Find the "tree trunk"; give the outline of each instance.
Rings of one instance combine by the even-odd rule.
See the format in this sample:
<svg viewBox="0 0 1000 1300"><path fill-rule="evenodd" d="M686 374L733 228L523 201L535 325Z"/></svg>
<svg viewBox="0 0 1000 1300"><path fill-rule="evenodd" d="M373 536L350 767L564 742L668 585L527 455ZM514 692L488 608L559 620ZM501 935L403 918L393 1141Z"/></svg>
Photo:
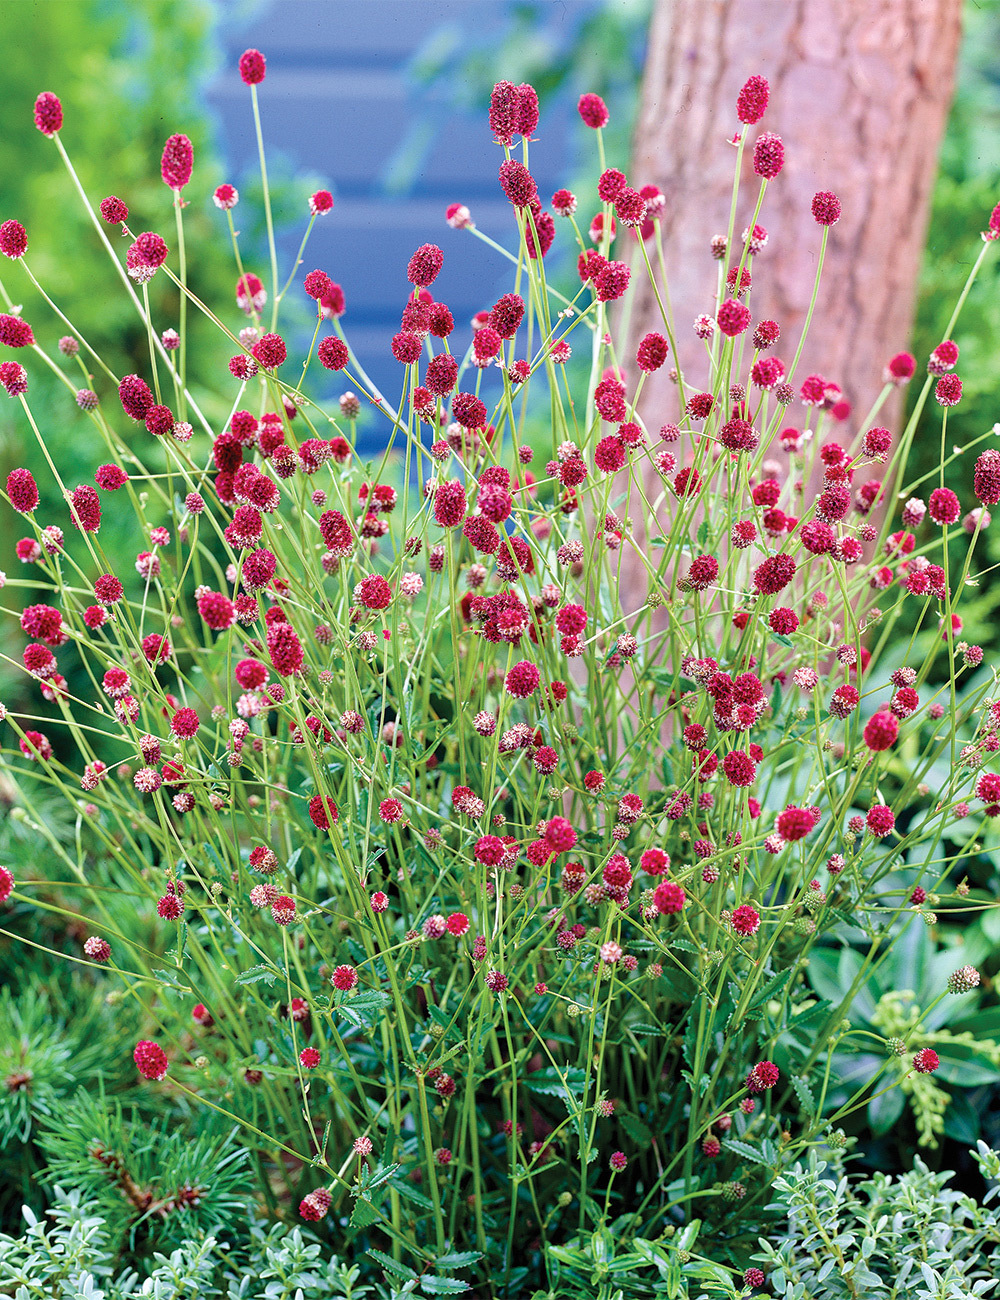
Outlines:
<svg viewBox="0 0 1000 1300"><path fill-rule="evenodd" d="M782 136L786 166L768 188L760 220L770 234L767 247L754 259L750 305L754 320L775 319L783 334L773 352L791 363L810 300L821 233L809 210L814 192L832 189L842 201L843 215L830 232L819 298L795 380L815 372L840 385L853 410L845 429L852 437L880 391L885 362L906 346L912 324L917 279L940 143L950 102L960 35L961 0L656 0L639 114L630 183L657 183L666 195L662 237L681 368L690 392L708 386L703 346L690 328L697 314L714 314L715 270L709 240L728 229L734 157L726 141L738 128L735 99L748 76L761 74L770 81L770 102L762 123L750 128L733 245L752 218L758 187L750 165L751 143L765 129ZM664 367L645 386L642 409L650 428L679 417L678 394ZM631 324L631 350L645 332L661 328L658 306L647 284L640 287ZM786 424L803 427L809 414L796 401L788 410ZM882 408L878 422L892 425L901 412L898 399ZM637 603L643 599L641 572L635 574Z"/></svg>

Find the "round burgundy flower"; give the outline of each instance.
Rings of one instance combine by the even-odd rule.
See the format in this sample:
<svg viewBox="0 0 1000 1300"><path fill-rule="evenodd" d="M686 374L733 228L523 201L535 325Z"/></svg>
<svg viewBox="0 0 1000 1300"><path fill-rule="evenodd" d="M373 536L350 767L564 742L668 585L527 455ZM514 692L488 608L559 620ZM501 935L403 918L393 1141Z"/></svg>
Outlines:
<svg viewBox="0 0 1000 1300"><path fill-rule="evenodd" d="M10 397L17 397L27 392L28 387L26 370L20 363L9 361L0 364L0 384Z"/></svg>
<svg viewBox="0 0 1000 1300"><path fill-rule="evenodd" d="M962 395L962 382L959 376L955 374L947 374L938 379L935 389L935 398L939 404L945 407L951 407L956 405L960 402Z"/></svg>
<svg viewBox="0 0 1000 1300"><path fill-rule="evenodd" d="M768 105L769 93L769 85L765 77L755 75L750 77L740 90L737 100L737 116L739 121L748 125L753 125L760 121Z"/></svg>
<svg viewBox="0 0 1000 1300"><path fill-rule="evenodd" d="M241 77L245 84L252 86L258 84L264 80L266 73L266 58L258 49L247 49L240 57L238 66Z"/></svg>
<svg viewBox="0 0 1000 1300"><path fill-rule="evenodd" d="M108 224L120 224L127 219L129 209L123 201L112 194L100 202L100 211L103 218Z"/></svg>
<svg viewBox="0 0 1000 1300"><path fill-rule="evenodd" d="M186 707L176 711L171 720L170 729L173 734L180 738L189 738L195 735L199 729L200 721L198 714L193 708Z"/></svg>
<svg viewBox="0 0 1000 1300"><path fill-rule="evenodd" d="M841 213L841 202L834 193L827 191L820 191L812 198L811 209L813 217L821 225L830 226L840 219Z"/></svg>
<svg viewBox="0 0 1000 1300"><path fill-rule="evenodd" d="M650 373L660 368L665 363L669 350L668 342L662 335L653 332L644 336L637 347L637 364L642 371Z"/></svg>
<svg viewBox="0 0 1000 1300"><path fill-rule="evenodd" d="M61 104L57 96L51 92L42 92L36 99L34 107L34 121L37 129L46 135L51 136L60 129L63 123L63 112Z"/></svg>
<svg viewBox="0 0 1000 1300"><path fill-rule="evenodd" d="M716 319L720 331L728 337L736 337L747 329L751 320L751 314L746 305L731 298L721 304L717 314Z"/></svg>
<svg viewBox="0 0 1000 1300"><path fill-rule="evenodd" d="M153 395L149 387L140 376L133 374L124 376L119 385L119 395L122 406L126 414L137 420L144 420L149 410L154 404Z"/></svg>
<svg viewBox="0 0 1000 1300"><path fill-rule="evenodd" d="M161 159L161 174L164 184L173 189L180 190L190 181L193 168L193 148L189 138L182 134L173 134L166 140Z"/></svg>
<svg viewBox="0 0 1000 1300"><path fill-rule="evenodd" d="M228 183L223 183L216 188L213 194L213 201L220 210L230 210L236 206L239 200L239 194L235 187Z"/></svg>
<svg viewBox="0 0 1000 1300"><path fill-rule="evenodd" d="M74 525L79 529L85 532L96 532L100 529L101 517L101 506L99 497L96 489L88 485L80 485L73 490L70 503L71 507L71 515Z"/></svg>
<svg viewBox="0 0 1000 1300"><path fill-rule="evenodd" d="M959 357L959 346L952 340L944 340L933 349L928 360L928 372L935 375L943 375L954 369Z"/></svg>
<svg viewBox="0 0 1000 1300"><path fill-rule="evenodd" d="M587 126L595 130L602 128L608 123L609 113L606 105L602 98L595 93L589 92L580 96L577 107L580 117Z"/></svg>
<svg viewBox="0 0 1000 1300"><path fill-rule="evenodd" d="M4 313L0 313L0 344L13 348L18 348L33 345L35 341L31 327L22 317Z"/></svg>
<svg viewBox="0 0 1000 1300"><path fill-rule="evenodd" d="M763 1286L766 1280L764 1272L760 1269L756 1267L749 1267L744 1271L743 1278L744 1283L747 1287L754 1288L759 1288Z"/></svg>
<svg viewBox="0 0 1000 1300"><path fill-rule="evenodd" d="M310 818L317 829L326 830L339 821L339 812L332 798L321 796L317 794L309 800L308 811Z"/></svg>
<svg viewBox="0 0 1000 1300"><path fill-rule="evenodd" d="M281 676L290 676L300 671L304 663L304 654L300 640L291 625L285 622L277 622L269 625L266 638L268 652L275 671Z"/></svg>
<svg viewBox="0 0 1000 1300"><path fill-rule="evenodd" d="M458 363L455 357L448 353L441 353L433 358L427 365L424 378L425 384L430 393L437 396L444 396L454 388L458 375Z"/></svg>
<svg viewBox="0 0 1000 1300"><path fill-rule="evenodd" d="M167 893L158 900L157 907L157 914L161 919L176 920L183 915L185 908L184 902L175 893Z"/></svg>
<svg viewBox="0 0 1000 1300"><path fill-rule="evenodd" d="M114 604L122 599L124 592L122 583L115 575L105 574L97 578L94 585L95 596L102 605Z"/></svg>
<svg viewBox="0 0 1000 1300"><path fill-rule="evenodd" d="M527 698L537 690L540 680L540 674L536 665L530 661L522 660L512 666L505 677L505 688L508 694L517 699Z"/></svg>
<svg viewBox="0 0 1000 1300"><path fill-rule="evenodd" d="M18 221L11 219L0 224L0 251L12 260L21 258L27 250L27 236L24 226Z"/></svg>
<svg viewBox="0 0 1000 1300"><path fill-rule="evenodd" d="M349 364L349 352L346 344L339 338L335 336L329 336L320 341L317 354L321 363L325 368L336 371L343 370Z"/></svg>
<svg viewBox="0 0 1000 1300"><path fill-rule="evenodd" d="M894 744L898 736L899 726L897 718L890 711L881 711L872 715L865 727L863 733L863 738L867 747L874 752L879 752L887 750Z"/></svg>
<svg viewBox="0 0 1000 1300"><path fill-rule="evenodd" d="M629 284L631 272L627 264L621 261L609 261L598 273L594 280L594 287L598 301L604 302L615 301L623 296Z"/></svg>
<svg viewBox="0 0 1000 1300"><path fill-rule="evenodd" d="M686 893L682 887L673 882L665 881L658 885L654 891L653 900L654 905L659 913L665 915L681 913L686 903Z"/></svg>
<svg viewBox="0 0 1000 1300"><path fill-rule="evenodd" d="M523 298L519 294L510 293L501 296L491 310L489 317L489 326L504 340L509 340L514 337L524 317L525 305Z"/></svg>
<svg viewBox="0 0 1000 1300"><path fill-rule="evenodd" d="M782 169L784 162L784 148L781 138L774 133L764 132L756 141L753 152L753 167L756 174L763 179L770 180L776 177Z"/></svg>
<svg viewBox="0 0 1000 1300"><path fill-rule="evenodd" d="M85 955L94 961L103 964L109 961L111 957L111 947L107 940L98 936L90 936L83 944Z"/></svg>
<svg viewBox="0 0 1000 1300"><path fill-rule="evenodd" d="M777 554L766 559L755 571L753 576L755 590L762 595L773 595L780 591L792 581L796 570L795 560L788 554Z"/></svg>
<svg viewBox="0 0 1000 1300"><path fill-rule="evenodd" d="M382 575L371 575L360 581L358 593L358 598L363 606L370 610L382 610L388 607L392 599L392 587Z"/></svg>
<svg viewBox="0 0 1000 1300"><path fill-rule="evenodd" d="M6 491L12 507L15 511L21 514L31 514L37 507L40 499L38 489L31 471L25 468L16 468L8 473L6 484Z"/></svg>
<svg viewBox="0 0 1000 1300"><path fill-rule="evenodd" d="M816 822L811 810L792 806L785 809L777 817L777 830L782 839L792 842L802 839L812 831Z"/></svg>
<svg viewBox="0 0 1000 1300"><path fill-rule="evenodd" d="M552 194L550 205L557 215L565 217L573 215L577 208L577 197L567 189L560 189Z"/></svg>
<svg viewBox="0 0 1000 1300"><path fill-rule="evenodd" d="M501 164L499 171L499 178L502 189L509 200L515 207L522 208L527 207L537 196L537 186L528 169L517 160L508 160Z"/></svg>
<svg viewBox="0 0 1000 1300"><path fill-rule="evenodd" d="M309 201L309 206L311 214L316 215L323 215L332 210L334 203L332 194L326 190L319 190L311 195Z"/></svg>
<svg viewBox="0 0 1000 1300"><path fill-rule="evenodd" d="M484 403L472 393L456 392L452 400L452 415L456 422L466 429L474 430L485 429L487 424L487 412Z"/></svg>
<svg viewBox="0 0 1000 1300"><path fill-rule="evenodd" d="M144 423L147 431L155 436L160 437L172 432L175 423L173 414L168 406L161 404L153 404L145 414Z"/></svg>
<svg viewBox="0 0 1000 1300"><path fill-rule="evenodd" d="M317 269L307 274L304 278L303 285L306 293L315 300L319 300L328 290L331 284L329 277L324 271Z"/></svg>
<svg viewBox="0 0 1000 1300"><path fill-rule="evenodd" d="M600 440L595 447L594 457L595 465L604 473L614 473L621 469L626 463L626 454L624 446L620 438L615 435L610 435Z"/></svg>
<svg viewBox="0 0 1000 1300"><path fill-rule="evenodd" d="M883 804L878 804L871 807L866 816L866 823L869 830L874 836L881 838L890 834L895 827L895 819L891 808Z"/></svg>
<svg viewBox="0 0 1000 1300"><path fill-rule="evenodd" d="M128 480L128 474L119 466L112 464L99 466L94 476L98 487L106 491L115 491L122 487Z"/></svg>
<svg viewBox="0 0 1000 1300"><path fill-rule="evenodd" d="M732 785L738 787L747 787L752 784L756 774L756 765L748 753L741 750L735 750L725 754L722 765L724 774Z"/></svg>
<svg viewBox="0 0 1000 1300"><path fill-rule="evenodd" d="M990 448L978 457L974 471L974 494L983 505L1000 505L1000 451Z"/></svg>
<svg viewBox="0 0 1000 1300"><path fill-rule="evenodd" d="M342 992L346 992L356 987L359 981L358 973L355 967L345 964L335 967L331 977L331 982L335 988Z"/></svg>
<svg viewBox="0 0 1000 1300"><path fill-rule="evenodd" d="M945 526L957 522L961 514L959 499L954 492L946 488L937 488L931 492L928 502L928 513L934 523Z"/></svg>
<svg viewBox="0 0 1000 1300"><path fill-rule="evenodd" d="M746 1085L751 1092L760 1092L774 1087L780 1076L779 1068L770 1061L763 1061L756 1064L751 1071Z"/></svg>
<svg viewBox="0 0 1000 1300"><path fill-rule="evenodd" d="M168 254L168 248L162 237L155 232L144 232L138 236L129 251L133 258L134 264L154 270L163 264Z"/></svg>
<svg viewBox="0 0 1000 1300"><path fill-rule="evenodd" d="M168 1059L162 1048L154 1042L149 1040L140 1040L134 1049L133 1058L141 1075L147 1079L157 1081L162 1080L168 1071Z"/></svg>
<svg viewBox="0 0 1000 1300"><path fill-rule="evenodd" d="M231 628L236 619L236 611L233 602L226 596L220 593L209 591L198 597L197 603L200 615L210 629L217 631L222 631Z"/></svg>
<svg viewBox="0 0 1000 1300"><path fill-rule="evenodd" d="M624 226L635 227L641 226L646 214L646 201L639 192L626 185L618 194L615 200L615 210L617 218Z"/></svg>
<svg viewBox="0 0 1000 1300"><path fill-rule="evenodd" d="M939 1067L940 1059L936 1051L928 1047L915 1052L913 1059L913 1067L918 1073L927 1074L931 1073Z"/></svg>
<svg viewBox="0 0 1000 1300"><path fill-rule="evenodd" d="M718 437L721 444L729 450L735 452L747 451L751 452L755 450L759 442L758 436L751 423L743 419L737 418L726 422L720 429Z"/></svg>
<svg viewBox="0 0 1000 1300"><path fill-rule="evenodd" d="M401 331L393 336L391 343L392 354L399 363L406 365L418 361L421 354L423 345L419 335L408 331Z"/></svg>
<svg viewBox="0 0 1000 1300"><path fill-rule="evenodd" d="M456 479L442 483L436 489L434 495L434 519L442 528L453 528L458 526L465 517L467 506L465 491L461 482Z"/></svg>
<svg viewBox="0 0 1000 1300"><path fill-rule="evenodd" d="M287 356L286 344L278 333L265 333L253 346L251 350L254 357L263 369L275 369L285 361Z"/></svg>
<svg viewBox="0 0 1000 1300"><path fill-rule="evenodd" d="M409 261L407 269L407 278L410 283L420 287L428 287L436 278L442 268L444 255L439 246L428 243L422 245L414 252Z"/></svg>
<svg viewBox="0 0 1000 1300"><path fill-rule="evenodd" d="M757 932L761 922L761 918L758 912L752 906L745 904L736 908L732 913L731 924L735 933L742 936L748 936Z"/></svg>

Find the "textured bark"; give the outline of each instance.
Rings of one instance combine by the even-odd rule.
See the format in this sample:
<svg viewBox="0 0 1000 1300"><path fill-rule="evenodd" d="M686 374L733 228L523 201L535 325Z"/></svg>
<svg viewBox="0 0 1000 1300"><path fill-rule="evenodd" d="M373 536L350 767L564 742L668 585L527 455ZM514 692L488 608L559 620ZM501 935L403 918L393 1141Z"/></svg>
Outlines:
<svg viewBox="0 0 1000 1300"><path fill-rule="evenodd" d="M916 286L938 153L951 96L960 34L961 0L656 0L630 177L633 184L657 183L665 194L664 249L682 370L695 391L707 385L703 349L690 328L695 315L712 311L717 264L710 258L709 239L727 231L735 151L725 142L739 127L734 107L739 89L751 74L765 75L771 86L770 105L760 125L750 128L733 242L751 220L759 183L752 173L749 145L764 129L779 133L785 144L785 168L769 186L760 220L770 234L768 246L753 261L752 317L779 321L783 335L773 351L790 365L811 296L821 232L810 214L813 193L832 189L843 203L843 217L831 230L817 307L795 379L816 372L839 384L854 408L847 429L852 436L880 390L885 361L906 346L913 319ZM652 428L679 415L677 389L662 370L646 386L642 411ZM632 321L632 342L661 324L655 300L646 285L639 292ZM900 416L898 399L880 412L879 423L891 424ZM806 412L795 403L785 423L802 427Z"/></svg>

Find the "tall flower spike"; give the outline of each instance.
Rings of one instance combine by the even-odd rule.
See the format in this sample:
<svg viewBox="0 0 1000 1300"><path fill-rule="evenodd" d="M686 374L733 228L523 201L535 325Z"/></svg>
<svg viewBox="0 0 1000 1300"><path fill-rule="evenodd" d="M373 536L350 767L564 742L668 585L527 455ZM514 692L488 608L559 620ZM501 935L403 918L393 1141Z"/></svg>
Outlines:
<svg viewBox="0 0 1000 1300"><path fill-rule="evenodd" d="M189 138L182 134L174 134L167 139L163 151L161 161L161 174L164 184L178 191L190 182L193 168L193 148Z"/></svg>

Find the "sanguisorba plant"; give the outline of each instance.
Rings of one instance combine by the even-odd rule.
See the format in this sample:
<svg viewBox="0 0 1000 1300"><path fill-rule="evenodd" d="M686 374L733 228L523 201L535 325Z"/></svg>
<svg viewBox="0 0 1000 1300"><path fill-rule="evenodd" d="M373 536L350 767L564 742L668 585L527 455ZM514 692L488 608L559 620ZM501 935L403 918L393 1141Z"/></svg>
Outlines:
<svg viewBox="0 0 1000 1300"><path fill-rule="evenodd" d="M935 891L961 907L969 886L949 879L942 830L1000 802L1000 776L986 771L1000 743L1000 704L981 649L962 642L959 609L979 537L1000 497L1000 450L984 450L958 487L945 484L946 468L965 469L945 438L947 410L961 398L951 341L936 348L913 419L900 437L875 423L878 406L916 371L906 353L889 359L877 408L863 420L834 422L841 390L820 376L796 377L804 336L778 359L779 322L753 318L751 270L768 238L759 222L771 186L781 184L781 138L752 134L767 106L767 83L751 77L737 100L736 180L751 149L759 191L748 203L734 184L729 230L706 247L705 355L700 374L676 374L676 407L661 428L643 420L645 377L676 358L656 189L604 166L602 100L582 96L603 169L594 221L578 224L576 196L560 189L545 211L527 162L538 99L530 86L496 85L488 119L503 156L498 178L518 224L514 251L483 235L461 204L446 219L505 255L513 286L473 323L457 325L432 288L445 255L426 243L401 268L400 393L391 400L374 390L343 332L344 294L323 270L279 276L257 93L266 61L254 50L240 59L260 142L271 269L267 285L245 265L232 219L232 185L219 185L213 199L227 219L237 275L236 305L211 309L187 289L183 216L193 152L182 134L168 140L161 175L172 197L174 233L134 232L125 202L84 194L63 142L62 108L52 92L34 106L149 335L146 373L115 376L28 268L27 234L15 219L0 227L0 247L69 329L58 350L84 373L82 388L14 310L0 316L0 342L56 372L93 423L75 466L56 466L32 414L29 370L13 359L0 368L38 447L5 487L29 534L16 547L24 576L6 580L7 608L30 642L4 640L51 707L47 718L8 710L5 767L47 848L39 881L0 870L0 898L28 911L55 873L77 885L89 937L73 958L106 978L111 1000L139 999L149 1030L134 1049L143 1076L177 1101L217 1109L243 1126L263 1207L304 1218L335 1250L363 1256L397 1288L520 1295L608 1232L658 1243L676 1265L700 1252L737 1288L763 1222L772 1184L808 1147L845 1140L838 1124L882 1090L938 1064L935 1051L853 1028L845 1017L906 925L932 923ZM232 341L221 387L229 416L213 425L186 386L187 321L205 312ZM909 484L904 472L917 418L931 393L942 408L939 481ZM831 1063L859 1037L876 1041L885 1059L843 1105L830 1107ZM615 324L631 280L648 274L662 326L624 351ZM860 956L840 1001L821 1000L808 983L810 952L850 944ZM298 364L277 327L287 294L307 293L316 303L315 334ZM545 272L558 218L579 249L578 280L556 289ZM37 790L57 791L79 811L73 842L52 834L35 808ZM137 554L106 554L101 516L134 517ZM146 284L166 275L178 289L178 317L150 320ZM813 201L821 270L840 202L821 191ZM372 411L384 448L370 464L356 447L357 414ZM38 478L49 476L67 504L61 517L39 517ZM957 969L941 995L959 1002L980 982L973 967ZM646 593L633 607L620 603L623 572L644 574ZM332 373L346 383L338 402L309 393ZM999 206L969 281L1000 234ZM312 200L309 226L334 205L322 190ZM964 822L970 844L984 833L979 814Z"/></svg>

